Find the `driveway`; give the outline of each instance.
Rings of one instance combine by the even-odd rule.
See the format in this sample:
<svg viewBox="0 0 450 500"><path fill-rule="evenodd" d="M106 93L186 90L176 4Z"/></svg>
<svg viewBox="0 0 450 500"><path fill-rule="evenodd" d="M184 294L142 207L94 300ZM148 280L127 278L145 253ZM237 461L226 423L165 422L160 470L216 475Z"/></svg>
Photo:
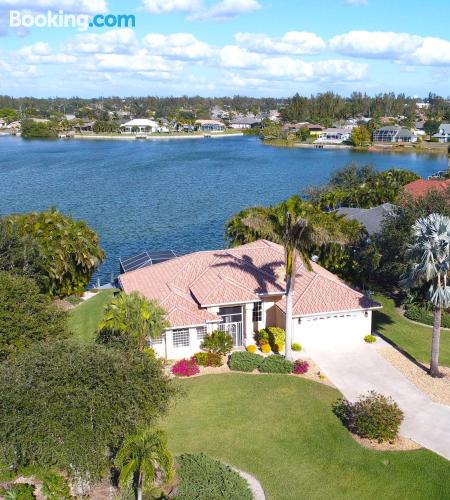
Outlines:
<svg viewBox="0 0 450 500"><path fill-rule="evenodd" d="M354 401L361 395L370 390L374 390L385 395L390 395L398 404L404 413L405 417L400 429L401 435L412 440L450 460L450 407L433 402L389 363L377 352L378 348L389 345L378 337L377 344L365 344L355 347L345 346L333 352L329 349L315 345L304 345L304 350L299 354L310 357L315 361L323 372L344 395L348 399Z"/></svg>

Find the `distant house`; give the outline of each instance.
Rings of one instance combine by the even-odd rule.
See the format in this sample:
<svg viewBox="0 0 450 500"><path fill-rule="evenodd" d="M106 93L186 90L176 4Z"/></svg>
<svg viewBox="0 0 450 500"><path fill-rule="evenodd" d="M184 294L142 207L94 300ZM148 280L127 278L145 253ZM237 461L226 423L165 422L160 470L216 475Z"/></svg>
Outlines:
<svg viewBox="0 0 450 500"><path fill-rule="evenodd" d="M19 121L14 121L5 126L7 127L5 128L16 130L20 130L21 128L21 122Z"/></svg>
<svg viewBox="0 0 450 500"><path fill-rule="evenodd" d="M426 195L432 191L442 192L450 188L450 180L430 180L418 179L404 186L404 190L411 195L415 199L421 198Z"/></svg>
<svg viewBox="0 0 450 500"><path fill-rule="evenodd" d="M7 123L5 119L1 118L0 119L0 128L2 128L6 127Z"/></svg>
<svg viewBox="0 0 450 500"><path fill-rule="evenodd" d="M380 128L374 131L373 136L373 141L376 142L394 143L405 142L417 142L417 136L410 130L406 128L401 127L397 125L389 125Z"/></svg>
<svg viewBox="0 0 450 500"><path fill-rule="evenodd" d="M34 122L35 123L49 123L50 121L49 119L41 118L36 118L33 117L29 118L29 120Z"/></svg>
<svg viewBox="0 0 450 500"><path fill-rule="evenodd" d="M158 132L159 126L157 122L153 120L147 119L134 119L125 123L119 126L123 133L149 133Z"/></svg>
<svg viewBox="0 0 450 500"><path fill-rule="evenodd" d="M298 122L294 123L287 123L283 125L283 131L290 133L296 133L301 129L308 128L309 124L309 122Z"/></svg>
<svg viewBox="0 0 450 500"><path fill-rule="evenodd" d="M345 141L349 141L351 133L351 128L332 128L328 128L319 133L318 138L313 142L318 143L341 144Z"/></svg>
<svg viewBox="0 0 450 500"><path fill-rule="evenodd" d="M252 117L238 117L231 120L229 127L233 129L245 129L256 128L261 126L261 120L260 118Z"/></svg>
<svg viewBox="0 0 450 500"><path fill-rule="evenodd" d="M203 120L199 119L201 120L196 120L194 124L196 129L205 132L211 132L215 133L224 131L225 130L225 126L221 121L215 120Z"/></svg>
<svg viewBox="0 0 450 500"><path fill-rule="evenodd" d="M345 207L337 208L337 213L346 217L347 218L355 220L361 223L365 228L370 236L381 233L382 224L383 220L390 214L393 213L395 206L389 203L387 203L368 209Z"/></svg>
<svg viewBox="0 0 450 500"><path fill-rule="evenodd" d="M77 119L75 118L77 117L73 114L65 114L64 117L65 120L70 121Z"/></svg>
<svg viewBox="0 0 450 500"><path fill-rule="evenodd" d="M307 127L311 134L312 135L317 135L321 133L324 129L325 127L322 126L317 124L307 124L306 129Z"/></svg>
<svg viewBox="0 0 450 500"><path fill-rule="evenodd" d="M82 132L93 131L93 128L96 122L94 121L89 121L85 122L81 123L83 124L78 124L73 126L73 130L76 132Z"/></svg>
<svg viewBox="0 0 450 500"><path fill-rule="evenodd" d="M437 133L432 136L433 138L437 138L439 142L444 143L450 142L450 124L446 123L441 123L439 127L439 129L438 133Z"/></svg>

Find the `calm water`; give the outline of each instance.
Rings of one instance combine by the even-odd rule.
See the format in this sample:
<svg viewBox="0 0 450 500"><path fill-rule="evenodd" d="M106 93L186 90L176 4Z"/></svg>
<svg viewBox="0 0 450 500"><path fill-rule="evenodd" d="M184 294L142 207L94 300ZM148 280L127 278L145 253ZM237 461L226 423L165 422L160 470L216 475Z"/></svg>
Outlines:
<svg viewBox="0 0 450 500"><path fill-rule="evenodd" d="M28 141L12 137L0 137L0 215L43 209L54 206L74 217L84 219L99 233L102 245L107 253L107 260L100 270L102 281L109 280L111 272L118 273L118 257L132 255L145 249L189 251L224 247L224 223L229 216L249 205L275 203L311 185L325 183L331 171L354 161L360 164L371 163L381 170L395 166L411 169L424 176L446 168L446 158L413 154L361 153L333 150L289 149L266 147L255 137L243 137L205 140L155 141Z"/></svg>

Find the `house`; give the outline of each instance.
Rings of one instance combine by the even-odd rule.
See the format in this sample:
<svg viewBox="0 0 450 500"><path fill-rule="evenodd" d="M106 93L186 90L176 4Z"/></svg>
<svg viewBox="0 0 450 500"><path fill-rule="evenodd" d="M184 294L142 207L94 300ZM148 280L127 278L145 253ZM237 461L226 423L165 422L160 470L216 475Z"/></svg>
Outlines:
<svg viewBox="0 0 450 500"><path fill-rule="evenodd" d="M149 299L155 299L166 309L170 326L160 338L150 341L158 355L173 359L191 356L200 349L200 345L205 335L215 330L227 331L232 337L234 348L241 348L254 342L254 333L267 326L285 327L285 309L284 250L282 246L265 240L260 240L237 248L192 253L119 275L119 284L125 293L137 291ZM299 257L293 301L293 341L301 344L305 339L327 347L333 343L358 345L371 330L372 310L381 306L347 285L337 277L312 261L311 270L307 270Z"/></svg>
<svg viewBox="0 0 450 500"><path fill-rule="evenodd" d="M309 122L297 122L295 123L285 123L283 126L283 131L287 133L297 133L299 130L304 128L308 128L309 124Z"/></svg>
<svg viewBox="0 0 450 500"><path fill-rule="evenodd" d="M386 142L390 143L409 142L413 143L417 141L417 136L412 132L409 129L401 127L397 125L388 125L378 129L374 131L373 136L373 142Z"/></svg>
<svg viewBox="0 0 450 500"><path fill-rule="evenodd" d="M157 122L153 120L147 119L133 119L126 122L121 125L120 124L120 128L123 133L149 133L149 132L153 133L158 131L159 126Z"/></svg>
<svg viewBox="0 0 450 500"><path fill-rule="evenodd" d="M439 132L435 134L431 137L438 139L439 142L444 143L450 142L450 124L446 123L441 123L439 127Z"/></svg>
<svg viewBox="0 0 450 500"><path fill-rule="evenodd" d="M202 120L200 119L195 121L194 125L197 130L200 130L204 132L222 132L225 130L225 126L221 121L215 120Z"/></svg>
<svg viewBox="0 0 450 500"><path fill-rule="evenodd" d="M393 213L395 206L389 203L385 203L381 205L367 209L348 207L342 207L337 209L337 213L351 219L356 220L362 224L370 236L381 233L382 223L387 216Z"/></svg>
<svg viewBox="0 0 450 500"><path fill-rule="evenodd" d="M1 118L0 119L0 128L2 128L6 127L7 123L5 119Z"/></svg>
<svg viewBox="0 0 450 500"><path fill-rule="evenodd" d="M237 117L230 121L230 123L229 127L233 129L245 129L256 128L261 126L261 119L254 117Z"/></svg>
<svg viewBox="0 0 450 500"><path fill-rule="evenodd" d="M320 143L341 144L344 142L349 140L351 135L351 128L328 128L319 133L318 138L313 142Z"/></svg>
<svg viewBox="0 0 450 500"><path fill-rule="evenodd" d="M318 135L323 131L325 127L322 126L317 124L307 124L306 128L308 128L312 136L313 135Z"/></svg>
<svg viewBox="0 0 450 500"><path fill-rule="evenodd" d="M450 180L430 180L418 179L404 186L404 190L416 199L420 198L426 195L432 191L436 191L441 192L450 189Z"/></svg>
<svg viewBox="0 0 450 500"><path fill-rule="evenodd" d="M83 123L79 124L73 126L73 130L80 133L83 132L88 132L88 131L92 132L95 124L96 123L95 120L93 121L84 121Z"/></svg>

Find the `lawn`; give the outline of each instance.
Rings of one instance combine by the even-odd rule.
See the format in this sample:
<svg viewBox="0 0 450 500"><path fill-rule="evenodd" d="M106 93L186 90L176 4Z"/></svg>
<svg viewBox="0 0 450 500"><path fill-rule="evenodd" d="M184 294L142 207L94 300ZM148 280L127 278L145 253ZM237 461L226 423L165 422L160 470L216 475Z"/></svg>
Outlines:
<svg viewBox="0 0 450 500"><path fill-rule="evenodd" d="M102 316L103 310L105 306L110 300L115 290L106 290L97 293L94 297L78 305L70 311L69 320L69 327L79 341L83 343L90 343L94 338L96 328Z"/></svg>
<svg viewBox="0 0 450 500"><path fill-rule="evenodd" d="M423 326L413 323L402 316L395 308L395 304L393 300L377 294L374 299L383 305L383 309L374 312L373 321L373 328L401 349L417 360L428 365L430 360L432 327L428 326ZM446 330L441 330L440 353L440 364L450 367L450 331Z"/></svg>
<svg viewBox="0 0 450 500"><path fill-rule="evenodd" d="M175 453L203 451L211 456L254 474L261 482L270 500L325 499L442 499L447 498L450 487L450 462L426 450L403 452L381 452L369 450L357 444L331 411L331 405L340 395L336 390L307 380L285 375L261 375L224 374L198 377L181 382L188 392L171 411L164 425L168 431L170 448Z"/></svg>

